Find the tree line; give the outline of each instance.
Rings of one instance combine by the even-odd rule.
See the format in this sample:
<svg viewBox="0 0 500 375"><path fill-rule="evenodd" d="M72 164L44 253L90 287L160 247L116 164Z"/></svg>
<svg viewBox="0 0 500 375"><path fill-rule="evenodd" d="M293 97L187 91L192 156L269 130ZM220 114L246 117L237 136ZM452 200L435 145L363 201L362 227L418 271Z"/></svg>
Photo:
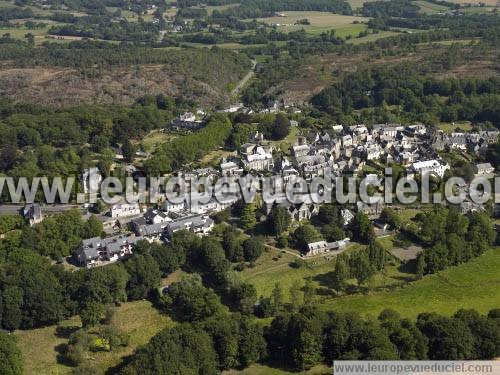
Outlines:
<svg viewBox="0 0 500 375"><path fill-rule="evenodd" d="M216 114L210 119L205 127L201 130L173 140L160 146L156 151L154 156L144 163L144 167L147 173L152 176L159 176L187 166L197 160L199 160L210 151L223 146L230 135L232 131L232 125L228 118L224 115Z"/></svg>
<svg viewBox="0 0 500 375"><path fill-rule="evenodd" d="M114 43L86 40L70 42L66 44L45 42L41 46L31 47L25 42L9 38L1 38L0 60L12 63L19 67L42 66L56 66L80 68L123 66L145 64L166 64L171 69L180 74L195 76L203 74L210 78L221 72L236 71L246 72L250 66L250 59L244 54L238 54L232 51L221 49L196 49L170 50L126 43ZM219 75L214 81L220 78Z"/></svg>
<svg viewBox="0 0 500 375"><path fill-rule="evenodd" d="M258 0L244 0L239 6L230 8L220 12L223 15L240 19L250 19L255 18L270 17L274 16L275 12L288 11L317 11L330 12L348 15L352 15L352 10L349 4L342 0L313 0L306 2L295 0L274 0L270 1Z"/></svg>
<svg viewBox="0 0 500 375"><path fill-rule="evenodd" d="M377 319L365 319L354 313L323 312L309 306L294 313L287 313L276 316L268 327L262 328L255 323L238 315L215 315L208 319L163 330L133 356L131 362L121 369L121 373L172 373L182 369L196 372L202 370L206 373L215 374L221 370L233 367L245 367L253 363L265 360L273 366L291 370L305 370L322 363L329 365L336 359L385 360L425 360L492 359L500 353L500 312L494 309L484 316L473 310L460 310L450 317L432 313L421 313L415 320L403 318L393 310L383 310Z"/></svg>
<svg viewBox="0 0 500 375"><path fill-rule="evenodd" d="M417 274L420 278L424 274L435 273L451 266L455 266L480 256L494 244L496 238L496 234L491 220L486 213L475 212L466 216L459 213L457 209L439 208L428 212L417 215L416 219L421 227L418 237L427 247L417 260Z"/></svg>

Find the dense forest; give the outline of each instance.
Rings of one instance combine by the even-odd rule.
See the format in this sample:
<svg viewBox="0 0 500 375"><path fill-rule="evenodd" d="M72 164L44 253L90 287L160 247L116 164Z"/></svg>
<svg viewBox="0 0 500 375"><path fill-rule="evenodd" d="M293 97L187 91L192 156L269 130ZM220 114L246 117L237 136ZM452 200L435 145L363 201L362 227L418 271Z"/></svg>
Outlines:
<svg viewBox="0 0 500 375"><path fill-rule="evenodd" d="M320 11L331 12L348 15L352 14L352 10L349 4L343 0L313 0L305 2L298 0L245 0L240 3L240 5L220 12L219 16L233 17L241 19L248 19L273 16L276 11Z"/></svg>
<svg viewBox="0 0 500 375"><path fill-rule="evenodd" d="M114 22L112 18L87 16L78 18L72 25L54 26L49 30L49 34L60 35L75 36L108 40L136 42L145 42L152 43L158 38L159 26L151 23L141 22L129 22L125 20L118 22Z"/></svg>
<svg viewBox="0 0 500 375"><path fill-rule="evenodd" d="M81 68L123 66L131 64L164 64L175 72L187 74L188 72L195 77L201 76L214 77L214 80L220 79L221 73L218 69L226 69L230 71L237 69L245 72L250 66L250 61L245 54L240 54L227 50L215 48L210 49L195 49L174 51L127 44L113 44L104 42L86 41L76 41L66 44L48 43L41 47L33 48L26 43L22 43L16 40L8 38L0 38L0 59L20 67L47 66L55 66Z"/></svg>
<svg viewBox="0 0 500 375"><path fill-rule="evenodd" d="M198 132L174 140L161 146L153 158L148 160L145 165L146 171L151 175L161 175L187 166L191 163L203 157L208 152L224 145L232 130L232 125L230 121L223 116L215 116L208 122L207 126Z"/></svg>
<svg viewBox="0 0 500 375"><path fill-rule="evenodd" d="M121 106L85 106L62 109L56 109L33 105L17 105L7 100L2 100L0 106L0 150L1 160L0 167L1 171L15 177L19 176L32 177L38 175L42 172L49 177L78 175L82 169L92 165L97 152L103 172L107 174L116 153L109 147L116 147L132 139L136 139L147 134L150 130L164 127L173 117L173 113L177 110L176 101L161 95L148 102L141 102L132 108Z"/></svg>
<svg viewBox="0 0 500 375"><path fill-rule="evenodd" d="M498 110L500 101L500 80L495 77L484 79L473 78L451 79L440 79L430 78L424 66L411 63L401 64L395 67L381 67L360 71L346 76L338 83L326 89L313 98L312 102L316 108L329 112L341 121L352 122L349 118L354 110L362 111L387 106L398 106L396 121L420 121L427 124L434 124L439 121L452 122L459 120L467 120L477 123L489 122L500 128L500 114ZM443 64L449 67L465 56L458 54L459 49L455 50L451 46Z"/></svg>

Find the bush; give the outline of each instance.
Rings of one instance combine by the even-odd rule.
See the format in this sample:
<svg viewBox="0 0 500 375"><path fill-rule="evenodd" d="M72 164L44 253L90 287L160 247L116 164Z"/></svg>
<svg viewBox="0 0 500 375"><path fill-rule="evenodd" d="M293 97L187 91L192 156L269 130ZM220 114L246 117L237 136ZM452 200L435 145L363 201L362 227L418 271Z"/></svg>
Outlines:
<svg viewBox="0 0 500 375"><path fill-rule="evenodd" d="M282 235L278 237L277 242L277 247L280 248L287 248L289 244L289 241L287 236L286 235Z"/></svg>

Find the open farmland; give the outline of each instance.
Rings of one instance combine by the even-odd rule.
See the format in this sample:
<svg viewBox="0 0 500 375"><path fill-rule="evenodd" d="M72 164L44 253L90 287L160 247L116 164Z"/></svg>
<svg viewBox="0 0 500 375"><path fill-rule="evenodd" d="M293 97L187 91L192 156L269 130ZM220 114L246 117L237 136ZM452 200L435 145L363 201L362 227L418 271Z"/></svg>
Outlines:
<svg viewBox="0 0 500 375"><path fill-rule="evenodd" d="M368 22L369 19L365 17L349 16L340 15L326 12L298 12L290 11L288 12L284 12L285 17L276 16L269 18L262 18L258 20L265 22L270 25L280 25L277 26L279 30L289 32L304 29L311 34L316 34L333 29L341 36L351 35L356 36L368 27L364 23ZM301 20L306 18L310 23L310 25L296 25L297 21Z"/></svg>
<svg viewBox="0 0 500 375"><path fill-rule="evenodd" d="M47 38L48 32L51 27L57 23L47 21L47 25L43 27L39 27L32 29L26 27L21 24L15 26L7 27L0 27L0 35L8 34L14 39L22 40L26 40L25 35L29 33L33 34L35 38L35 44L38 45L48 40ZM54 38L49 41L59 41Z"/></svg>
<svg viewBox="0 0 500 375"><path fill-rule="evenodd" d="M429 14L437 14L445 12L450 10L451 9L445 6L436 4L422 0L418 1L414 3L420 7L420 13Z"/></svg>

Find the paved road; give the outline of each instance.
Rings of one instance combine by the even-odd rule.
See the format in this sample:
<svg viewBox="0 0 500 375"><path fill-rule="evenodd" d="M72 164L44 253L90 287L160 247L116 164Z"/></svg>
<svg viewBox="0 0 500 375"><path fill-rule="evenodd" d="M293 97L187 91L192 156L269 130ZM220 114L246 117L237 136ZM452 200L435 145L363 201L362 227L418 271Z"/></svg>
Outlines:
<svg viewBox="0 0 500 375"><path fill-rule="evenodd" d="M42 210L44 214L53 214L63 212L71 209L83 207L79 205L45 205L47 206L42 206ZM24 205L8 205L0 204L0 215L12 215L19 214Z"/></svg>
<svg viewBox="0 0 500 375"><path fill-rule="evenodd" d="M236 87L232 90L231 95L236 97L241 90L246 84L254 75L255 74L255 70L256 64L257 64L255 60L252 60L252 67L245 77L240 81Z"/></svg>

